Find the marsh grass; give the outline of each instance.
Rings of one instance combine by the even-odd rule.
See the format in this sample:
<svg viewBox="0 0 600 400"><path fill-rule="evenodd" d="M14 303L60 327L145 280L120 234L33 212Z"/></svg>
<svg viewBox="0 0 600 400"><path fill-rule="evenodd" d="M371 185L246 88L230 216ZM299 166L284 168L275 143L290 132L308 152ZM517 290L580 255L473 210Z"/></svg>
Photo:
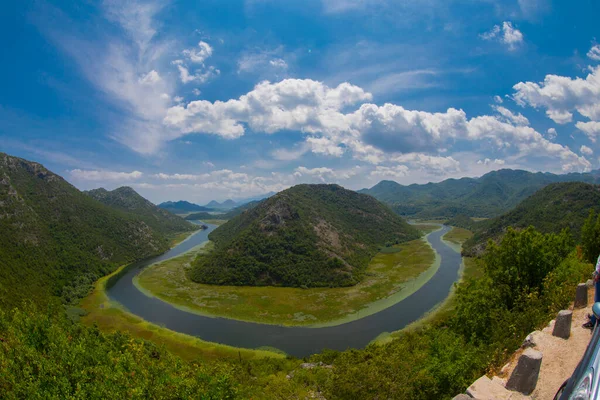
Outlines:
<svg viewBox="0 0 600 400"><path fill-rule="evenodd" d="M124 331L137 338L149 340L164 346L173 353L188 361L201 359L205 360L230 359L242 359L246 360L270 357L280 358L285 356L279 351L242 349L201 340L195 337L175 332L144 320L126 311L117 303L110 300L106 293L106 287L109 280L123 271L126 266L122 266L112 274L104 277L97 281L92 292L82 300L80 307L87 312L79 319L85 324L91 326L95 325L104 332Z"/></svg>
<svg viewBox="0 0 600 400"><path fill-rule="evenodd" d="M181 309L203 315L225 317L240 320L279 325L318 327L335 325L358 319L382 310L400 301L415 291L431 278L439 265L436 254L424 238L386 248L385 252L378 253L370 262L364 280L354 287L334 288L310 288L217 286L194 283L187 277L192 262L198 253L189 253L147 268L134 279L136 286L146 293L153 295ZM201 252L210 250L210 245L199 251L202 257Z"/></svg>

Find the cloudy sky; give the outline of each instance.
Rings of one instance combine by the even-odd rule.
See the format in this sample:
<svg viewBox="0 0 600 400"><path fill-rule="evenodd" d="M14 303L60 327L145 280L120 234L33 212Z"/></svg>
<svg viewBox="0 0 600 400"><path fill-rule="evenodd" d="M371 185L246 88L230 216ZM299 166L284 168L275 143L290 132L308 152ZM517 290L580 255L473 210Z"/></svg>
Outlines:
<svg viewBox="0 0 600 400"><path fill-rule="evenodd" d="M444 180L449 177L478 176L495 169L513 168L560 173L598 169L600 152L600 2L593 0L571 2L544 0L221 0L124 1L59 0L4 2L0 16L0 150L42 163L80 188L131 186L154 202L183 199L205 204L211 199L244 198L282 189L298 183L335 182L352 189L369 187L386 178L405 184Z"/></svg>

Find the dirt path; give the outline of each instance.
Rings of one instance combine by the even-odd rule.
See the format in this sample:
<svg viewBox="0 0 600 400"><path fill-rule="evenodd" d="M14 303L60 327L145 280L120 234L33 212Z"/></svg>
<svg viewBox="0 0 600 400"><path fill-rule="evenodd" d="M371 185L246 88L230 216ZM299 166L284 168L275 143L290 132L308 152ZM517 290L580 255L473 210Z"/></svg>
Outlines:
<svg viewBox="0 0 600 400"><path fill-rule="evenodd" d="M556 392L564 381L570 377L583 355L591 337L591 331L582 327L587 320L587 315L592 310L594 289L589 287L588 292L589 299L587 308L573 310L573 316L570 339L566 340L552 336L552 332L554 321L541 331L536 331L533 335L534 349L541 351L543 355L542 364L538 381L536 388L531 397L536 400L552 400ZM514 354L510 361L503 369L500 376L505 382L511 374L522 351L522 349Z"/></svg>

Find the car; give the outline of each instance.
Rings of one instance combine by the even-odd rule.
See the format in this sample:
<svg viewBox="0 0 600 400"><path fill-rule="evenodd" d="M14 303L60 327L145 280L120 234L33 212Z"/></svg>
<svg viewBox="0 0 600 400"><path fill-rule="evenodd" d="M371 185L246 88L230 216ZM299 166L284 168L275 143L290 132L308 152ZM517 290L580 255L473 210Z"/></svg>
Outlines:
<svg viewBox="0 0 600 400"><path fill-rule="evenodd" d="M554 397L554 400L600 400L600 324L597 322L593 329L592 337L583 356L571 377L565 381ZM600 320L600 302L596 302L592 307L592 311L598 320Z"/></svg>

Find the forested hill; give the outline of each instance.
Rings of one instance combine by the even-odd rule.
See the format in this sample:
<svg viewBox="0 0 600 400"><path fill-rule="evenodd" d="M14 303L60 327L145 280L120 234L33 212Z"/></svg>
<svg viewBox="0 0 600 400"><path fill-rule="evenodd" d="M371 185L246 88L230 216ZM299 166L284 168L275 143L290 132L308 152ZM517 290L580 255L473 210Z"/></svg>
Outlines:
<svg viewBox="0 0 600 400"><path fill-rule="evenodd" d="M420 218L451 218L460 214L478 217L495 217L514 208L517 204L548 184L559 182L575 182L600 183L600 174L596 171L589 173L574 173L562 175L547 173L536 173L520 170L503 169L491 172L478 178L449 179L438 183L416 184L405 186L392 181L382 181L370 189L364 189L359 192L371 195L388 204L398 213L402 215Z"/></svg>
<svg viewBox="0 0 600 400"><path fill-rule="evenodd" d="M130 187L121 187L112 191L108 191L103 188L96 189L84 192L93 198L113 208L136 215L153 229L166 235L172 235L177 233L196 230L198 227L192 224L180 217L175 215L164 209L158 207L140 195Z"/></svg>
<svg viewBox="0 0 600 400"><path fill-rule="evenodd" d="M80 290L87 290L90 283L123 263L168 250L168 241L137 217L111 208L82 193L59 176L46 169L40 164L0 153L0 276L0 308L21 304L22 299L32 299L39 302L47 301L49 295L63 296L66 302Z"/></svg>
<svg viewBox="0 0 600 400"><path fill-rule="evenodd" d="M195 212L212 211L212 208L202 206L186 201L177 201L175 202L169 201L162 203L158 205L159 208L164 209L172 213L179 214L183 214L191 212Z"/></svg>
<svg viewBox="0 0 600 400"><path fill-rule="evenodd" d="M244 285L274 285L303 287L354 285L361 279L369 261L381 247L392 242L401 242L418 238L419 232L394 213L389 208L372 197L347 190L337 185L298 185L279 193L229 221L212 232L209 237L215 244L215 250L205 256L200 256L194 264L191 276L195 281L213 284Z"/></svg>
<svg viewBox="0 0 600 400"><path fill-rule="evenodd" d="M501 216L487 220L475 223L471 226L474 231L474 236L463 245L463 249L466 254L480 254L489 239L497 239L505 233L508 227L521 228L532 226L544 233L558 233L565 228L569 228L575 239L579 239L584 222L591 210L600 211L600 186L578 182L550 184L522 202L513 210Z"/></svg>

